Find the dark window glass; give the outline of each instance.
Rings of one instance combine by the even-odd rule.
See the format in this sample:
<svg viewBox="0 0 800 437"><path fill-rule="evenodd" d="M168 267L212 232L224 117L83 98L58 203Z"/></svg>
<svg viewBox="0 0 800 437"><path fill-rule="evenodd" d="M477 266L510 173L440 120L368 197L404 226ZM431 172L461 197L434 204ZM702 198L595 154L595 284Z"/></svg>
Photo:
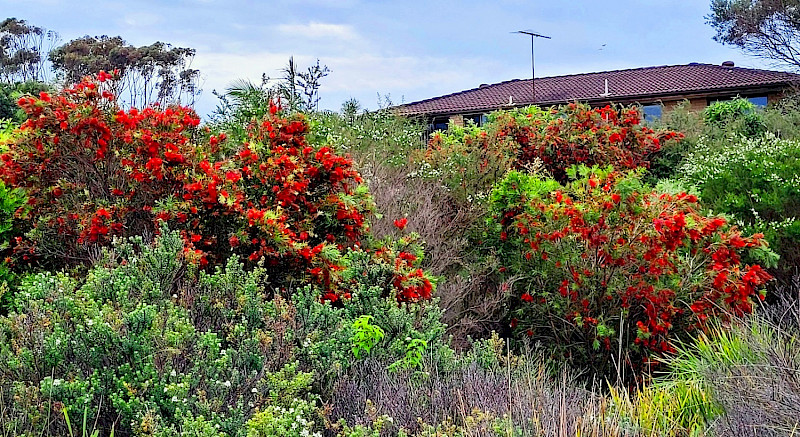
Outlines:
<svg viewBox="0 0 800 437"><path fill-rule="evenodd" d="M441 130L443 131L448 129L448 125L449 119L447 118L436 118L432 120L430 127L431 131L437 131Z"/></svg>
<svg viewBox="0 0 800 437"><path fill-rule="evenodd" d="M642 107L644 117L645 121L652 121L660 119L662 115L662 105L647 105Z"/></svg>
<svg viewBox="0 0 800 437"><path fill-rule="evenodd" d="M487 115L485 114L472 114L474 115L469 115L464 117L465 121L471 120L473 122L478 126L483 126L487 121Z"/></svg>
<svg viewBox="0 0 800 437"><path fill-rule="evenodd" d="M755 105L759 107L766 107L768 103L768 99L767 96L758 96L756 97L748 97L748 100Z"/></svg>
<svg viewBox="0 0 800 437"><path fill-rule="evenodd" d="M715 103L720 102L729 101L733 100L737 98L742 98L746 99L758 107L766 107L768 103L768 96L752 96L748 97L732 96L729 97L708 99L708 104L709 106Z"/></svg>

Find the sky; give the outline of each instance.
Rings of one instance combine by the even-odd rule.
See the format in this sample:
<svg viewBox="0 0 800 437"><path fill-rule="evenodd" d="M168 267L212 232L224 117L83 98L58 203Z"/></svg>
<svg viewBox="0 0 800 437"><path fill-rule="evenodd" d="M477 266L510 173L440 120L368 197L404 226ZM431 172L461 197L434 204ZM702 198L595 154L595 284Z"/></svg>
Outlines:
<svg viewBox="0 0 800 437"><path fill-rule="evenodd" d="M119 35L132 45L148 45L156 41L197 49L192 67L200 70L202 93L195 107L203 117L213 111L218 101L211 90L223 91L233 80L245 78L258 83L262 75L279 78L291 55L303 70L318 60L332 71L320 84L321 109L339 110L343 102L354 97L364 108L375 109L389 101L396 104L429 98L502 81L531 77L531 38L512 32L530 29L553 38L536 41L535 56L536 77L695 62L718 64L731 59L738 67L777 68L769 63L713 41L714 31L706 22L710 0L464 0L460 1L414 0L145 0L141 1L63 0L0 0L0 9L5 17L15 17L60 33L61 44L85 35Z"/></svg>

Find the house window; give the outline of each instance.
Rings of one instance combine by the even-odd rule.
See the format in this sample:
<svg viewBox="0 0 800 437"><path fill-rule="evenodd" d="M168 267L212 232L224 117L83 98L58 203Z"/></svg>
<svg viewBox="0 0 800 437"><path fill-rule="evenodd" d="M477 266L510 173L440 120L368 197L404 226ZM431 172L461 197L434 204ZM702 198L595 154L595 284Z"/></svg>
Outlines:
<svg viewBox="0 0 800 437"><path fill-rule="evenodd" d="M759 107L766 107L768 103L768 99L767 96L758 96L756 97L748 97L747 99L756 106Z"/></svg>
<svg viewBox="0 0 800 437"><path fill-rule="evenodd" d="M755 96L743 97L738 95L734 96L726 97L722 98L708 99L708 106L718 102L730 101L738 98L742 98L747 100L753 104L757 107L762 108L766 107L768 104L768 98L766 95L760 96Z"/></svg>
<svg viewBox="0 0 800 437"><path fill-rule="evenodd" d="M487 123L487 115L485 114L471 114L473 115L468 115L464 116L465 122L469 120L473 122L476 126L482 126Z"/></svg>
<svg viewBox="0 0 800 437"><path fill-rule="evenodd" d="M448 129L449 118L436 118L432 120L430 127L431 131L444 131Z"/></svg>
<svg viewBox="0 0 800 437"><path fill-rule="evenodd" d="M642 107L645 122L646 121L652 121L659 120L662 115L662 105L658 104L652 105L646 105Z"/></svg>

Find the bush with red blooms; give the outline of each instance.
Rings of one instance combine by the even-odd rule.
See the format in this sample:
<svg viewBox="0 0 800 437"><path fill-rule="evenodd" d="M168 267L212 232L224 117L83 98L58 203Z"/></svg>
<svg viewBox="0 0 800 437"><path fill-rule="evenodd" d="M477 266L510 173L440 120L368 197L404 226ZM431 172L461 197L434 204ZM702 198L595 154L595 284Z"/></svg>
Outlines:
<svg viewBox="0 0 800 437"><path fill-rule="evenodd" d="M758 265L742 265L743 251L769 253L762 235L743 236L722 217L707 217L698 213L698 198L685 193L673 194L655 192L640 182L641 171L622 173L607 169L580 167L567 171L573 180L564 187L555 181L513 171L492 191L491 198L495 239L484 242L496 246L511 300L508 322L517 334L550 345L557 354L588 365L600 374L615 375L621 359L625 368L641 370L653 355L674 351L672 341L704 327L710 319L751 313L754 299L763 299L763 285L772 278Z"/></svg>
<svg viewBox="0 0 800 437"><path fill-rule="evenodd" d="M599 166L610 165L619 170L649 167L649 159L656 152L660 150L663 142L678 138L681 134L667 131L657 132L641 123L642 115L638 107L612 107L592 108L585 104L573 103L550 111L550 117L531 118L531 123L519 123L516 118L505 116L499 119L503 126L496 135L510 137L519 145L516 167L523 168L539 159L554 178L562 183L568 180L566 170L574 165Z"/></svg>
<svg viewBox="0 0 800 437"><path fill-rule="evenodd" d="M29 115L6 153L1 156L0 175L8 187L23 188L29 197L25 222L29 231L14 238L12 249L18 263L54 268L83 264L115 237L158 234L160 221L181 232L187 257L201 267L219 265L233 254L254 263L262 261L274 280L302 277L322 285L328 294L338 296L347 292L335 282L336 272L344 268L336 263L345 249L359 246L368 227L366 217L373 209L372 201L351 161L328 147L307 143L308 124L301 114L286 118L278 106L271 104L268 116L248 128L248 141L238 146L223 145L225 134L213 135L198 128L200 121L192 109L177 107L121 110L106 85L114 76L103 72L95 79L88 78L55 96L22 97L18 104ZM398 297L404 301L428 298L430 293L416 288L416 268L405 264L397 266Z"/></svg>
<svg viewBox="0 0 800 437"><path fill-rule="evenodd" d="M451 187L476 192L488 188L503 176L506 169L524 169L538 166L562 184L568 181L566 170L574 165L603 166L611 165L620 170L649 166L651 156L659 151L664 142L679 138L682 134L666 131L656 131L641 123L642 115L638 107L611 107L593 108L584 104L573 103L544 110L534 106L492 113L486 126L451 127L449 131L434 133L424 156L419 158L445 175L436 174L448 182L449 173L454 173Z"/></svg>

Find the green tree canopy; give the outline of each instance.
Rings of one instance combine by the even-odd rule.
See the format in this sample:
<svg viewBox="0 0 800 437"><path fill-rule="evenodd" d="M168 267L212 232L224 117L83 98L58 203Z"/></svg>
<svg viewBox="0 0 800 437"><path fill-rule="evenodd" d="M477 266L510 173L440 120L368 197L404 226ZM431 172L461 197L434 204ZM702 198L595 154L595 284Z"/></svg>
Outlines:
<svg viewBox="0 0 800 437"><path fill-rule="evenodd" d="M715 40L724 44L736 46L748 54L800 67L800 0L711 0L711 14L706 18L716 31Z"/></svg>

